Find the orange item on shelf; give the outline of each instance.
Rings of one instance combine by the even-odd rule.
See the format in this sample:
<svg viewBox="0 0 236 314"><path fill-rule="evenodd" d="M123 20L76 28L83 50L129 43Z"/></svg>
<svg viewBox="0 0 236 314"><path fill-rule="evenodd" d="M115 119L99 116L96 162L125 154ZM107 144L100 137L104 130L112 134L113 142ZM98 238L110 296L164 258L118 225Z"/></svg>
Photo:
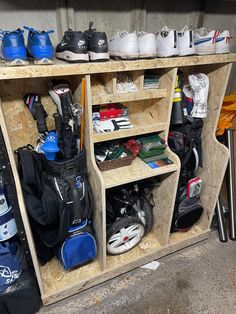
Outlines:
<svg viewBox="0 0 236 314"><path fill-rule="evenodd" d="M233 119L236 114L236 91L234 91L233 94L224 97L224 99L221 111L219 120L218 122L216 135L219 136L219 135L223 135L226 128L231 128Z"/></svg>

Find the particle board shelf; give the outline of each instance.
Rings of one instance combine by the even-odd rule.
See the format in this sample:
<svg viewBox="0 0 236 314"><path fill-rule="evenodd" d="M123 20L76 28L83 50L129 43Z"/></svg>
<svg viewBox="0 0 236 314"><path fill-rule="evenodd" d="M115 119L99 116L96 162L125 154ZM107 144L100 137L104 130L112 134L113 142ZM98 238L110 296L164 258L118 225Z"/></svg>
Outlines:
<svg viewBox="0 0 236 314"><path fill-rule="evenodd" d="M165 174L179 170L178 169L178 165L173 163L169 165L163 166L155 169L151 169L145 162L143 162L138 156L132 163L131 165L102 172L102 174L105 184L105 188L109 188L136 181L144 179Z"/></svg>
<svg viewBox="0 0 236 314"><path fill-rule="evenodd" d="M150 90L145 90L137 92L128 93L110 94L93 96L92 99L92 105L96 105L103 104L118 102L125 102L141 100L150 99L154 99L166 97L167 91L166 89L154 89Z"/></svg>
<svg viewBox="0 0 236 314"><path fill-rule="evenodd" d="M236 53L231 53L229 54L222 54L199 56L176 57L170 58L157 58L150 60L117 61L110 61L106 63L102 62L95 63L75 64L69 64L63 61L55 60L53 65L35 65L31 64L26 66L10 67L3 64L0 65L0 80L12 79L44 77L62 76L71 75L79 75L99 73L104 73L122 71L129 71L160 68L166 68L186 66L223 63L227 63L236 62Z"/></svg>
<svg viewBox="0 0 236 314"><path fill-rule="evenodd" d="M143 123L145 122L139 118L141 117L135 117L134 115L130 115L129 117L131 122L133 126L133 128L121 130L120 130L98 134L94 129L93 134L94 143L102 142L122 138L135 136L145 134L156 132L160 132L166 129L166 124L164 123L159 123L154 121L150 121L150 123Z"/></svg>
<svg viewBox="0 0 236 314"><path fill-rule="evenodd" d="M153 247L150 251L138 256L132 258L132 256L128 254L121 262L118 257L115 261L116 256L108 256L108 266L106 270L101 271L100 267L96 263L85 265L85 270L83 273L83 268L78 268L68 272L64 271L61 267L59 269L56 259L54 259L48 264L40 268L44 284L44 293L42 297L44 305L48 305L63 299L103 282L121 274L123 274L131 270L141 266L147 263L172 253L209 238L210 230L200 233L194 234L189 238L187 236L177 243L171 243L162 247L155 239L155 248ZM143 252L142 247L145 244L140 244L141 249L138 253ZM116 263L113 266L112 262Z"/></svg>

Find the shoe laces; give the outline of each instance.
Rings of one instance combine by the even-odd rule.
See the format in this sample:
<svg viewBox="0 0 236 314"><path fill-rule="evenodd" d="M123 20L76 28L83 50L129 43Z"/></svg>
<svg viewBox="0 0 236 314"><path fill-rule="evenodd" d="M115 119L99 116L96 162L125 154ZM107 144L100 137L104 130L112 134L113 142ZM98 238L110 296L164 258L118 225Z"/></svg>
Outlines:
<svg viewBox="0 0 236 314"><path fill-rule="evenodd" d="M193 30L192 29L192 26L190 25L191 26L185 25L187 26L183 26L185 27L177 33L182 34L184 34L184 32L189 31Z"/></svg>
<svg viewBox="0 0 236 314"><path fill-rule="evenodd" d="M47 34L54 33L54 30L50 29L52 30L44 31L45 30L41 31L37 30L33 28L26 26L23 27L23 28L31 32L32 33L36 34L37 33L46 33Z"/></svg>
<svg viewBox="0 0 236 314"><path fill-rule="evenodd" d="M119 36L122 37L126 36L130 33L129 32L125 30L120 30L122 31L118 31Z"/></svg>
<svg viewBox="0 0 236 314"><path fill-rule="evenodd" d="M137 32L136 30L136 32L137 36L141 37L142 36L146 36L144 35L148 34L148 32L142 31Z"/></svg>
<svg viewBox="0 0 236 314"><path fill-rule="evenodd" d="M167 37L170 31L170 29L166 26L164 26L161 30L161 36L163 37Z"/></svg>
<svg viewBox="0 0 236 314"><path fill-rule="evenodd" d="M5 31L1 29L0 30L0 40L3 40L5 35L9 34L10 33L16 33L20 35L22 35L24 32L24 30L21 30L19 27L19 29L12 31Z"/></svg>

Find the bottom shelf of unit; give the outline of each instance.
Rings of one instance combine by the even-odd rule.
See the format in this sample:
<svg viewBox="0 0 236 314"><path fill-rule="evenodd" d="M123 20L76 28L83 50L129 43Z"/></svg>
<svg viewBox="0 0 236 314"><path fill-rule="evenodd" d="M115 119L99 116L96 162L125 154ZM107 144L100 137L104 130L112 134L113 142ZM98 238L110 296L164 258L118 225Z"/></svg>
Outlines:
<svg viewBox="0 0 236 314"><path fill-rule="evenodd" d="M110 170L102 172L101 172L104 179L105 187L109 188L136 181L151 177L160 175L178 170L178 165L174 163L169 165L162 166L158 168L154 169L150 168L147 164L138 157L132 162L132 164L131 165Z"/></svg>
<svg viewBox="0 0 236 314"><path fill-rule="evenodd" d="M52 260L40 268L44 289L46 295L51 295L55 294L59 291L64 290L85 280L89 280L93 278L100 273L102 273L102 270L98 261L94 261L82 266L69 271L64 270L60 264L55 256Z"/></svg>
<svg viewBox="0 0 236 314"><path fill-rule="evenodd" d="M144 237L143 238L138 245L131 250L125 253L118 255L107 255L107 268L113 268L117 266L121 266L122 265L131 263L135 261L140 257L140 258L158 251L161 247L161 246L156 237L153 233L149 233Z"/></svg>
<svg viewBox="0 0 236 314"><path fill-rule="evenodd" d="M169 242L166 246L161 246L154 234L150 233L145 237L142 240L135 248L128 252L121 255L114 256L108 255L107 258L107 268L103 271L96 260L86 265L82 266L70 271L63 270L59 263L55 258L45 265L40 268L44 288L44 292L42 294L42 300L44 305L51 304L103 282L143 265L154 260L204 240L208 238L210 230L202 231L197 227L193 227L188 232L182 233L174 233L170 235Z"/></svg>
<svg viewBox="0 0 236 314"><path fill-rule="evenodd" d="M197 225L193 225L188 231L184 232L174 232L170 234L168 243L171 244L173 244L178 243L187 239L191 239L191 238L199 235L204 233L206 231L204 231Z"/></svg>

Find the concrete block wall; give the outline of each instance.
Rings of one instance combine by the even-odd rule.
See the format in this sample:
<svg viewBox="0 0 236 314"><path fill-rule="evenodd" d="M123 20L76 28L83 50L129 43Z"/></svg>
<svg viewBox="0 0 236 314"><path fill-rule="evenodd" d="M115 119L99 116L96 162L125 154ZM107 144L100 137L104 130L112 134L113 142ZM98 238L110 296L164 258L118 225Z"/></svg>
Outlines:
<svg viewBox="0 0 236 314"><path fill-rule="evenodd" d="M181 29L186 25L192 25L192 27L206 27L220 30L229 29L233 35L236 34L236 21L235 17L236 9L236 1L232 0L184 0L128 0L124 1L120 0L91 0L87 1L73 0L27 0L23 1L13 0L0 0L0 29L7 30L12 30L25 25L31 26L37 29L54 29L55 33L51 37L55 46L61 38L64 31L70 28L83 31L88 28L89 21L93 21L97 30L105 31L110 38L115 31L124 29L131 32L135 30L139 31L143 30L155 33L159 31L165 24L171 28ZM234 66L228 86L228 93L236 89L236 81L234 77L236 73L236 68ZM231 50L236 52L236 38Z"/></svg>

